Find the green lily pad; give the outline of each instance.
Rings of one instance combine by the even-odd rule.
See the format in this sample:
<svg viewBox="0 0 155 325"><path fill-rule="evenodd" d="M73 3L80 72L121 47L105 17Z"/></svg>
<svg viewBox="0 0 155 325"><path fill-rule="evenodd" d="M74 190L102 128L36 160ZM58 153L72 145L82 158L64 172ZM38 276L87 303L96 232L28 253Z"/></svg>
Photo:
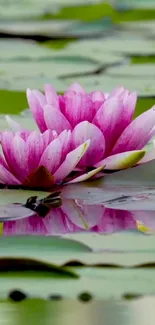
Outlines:
<svg viewBox="0 0 155 325"><path fill-rule="evenodd" d="M44 2L35 0L26 0L28 1L22 0L16 0L12 4L10 0L1 0L0 7L0 17L4 19L11 19L19 18L17 19L25 18L29 19L31 17L35 17L46 14L47 13L55 14L60 11L61 8L65 6L74 6L78 5L83 4L82 0L77 1L71 0L63 1L65 0L45 0ZM86 0L85 4L88 5L92 4L92 1L88 0ZM98 0L93 0L93 3L96 4L102 1Z"/></svg>
<svg viewBox="0 0 155 325"><path fill-rule="evenodd" d="M37 36L40 37L50 37L61 38L59 37L68 38L74 37L77 38L83 37L98 36L103 35L108 32L112 31L114 27L111 21L104 18L103 19L97 20L90 22L84 22L76 20L39 20L25 21L5 22L0 22L0 32L7 35L13 35L21 37L28 36L33 38Z"/></svg>
<svg viewBox="0 0 155 325"><path fill-rule="evenodd" d="M155 76L155 65L153 64L144 64L142 65L138 64L134 64L132 65L126 65L119 67L115 67L109 68L106 72L106 74L112 76L117 77L121 77L125 78L125 77L133 79L138 78L138 79L140 78L153 79Z"/></svg>
<svg viewBox="0 0 155 325"><path fill-rule="evenodd" d="M31 21L25 21L5 22L1 22L0 25L0 32L5 33L3 34L18 35L23 36L27 35L30 37L34 35L43 36L56 36L68 34L69 30L71 30L72 26L76 24L76 21L58 20L41 20L35 21L37 20L33 20Z"/></svg>
<svg viewBox="0 0 155 325"><path fill-rule="evenodd" d="M127 56L136 55L142 56L145 55L151 55L155 54L155 45L152 40L132 39L122 39L118 37L114 37L103 39L100 45L99 45L102 50L103 51L107 52L129 55ZM99 43L99 41L96 41L96 44ZM94 44L95 46L95 42L94 40ZM92 45L93 47L93 42Z"/></svg>
<svg viewBox="0 0 155 325"><path fill-rule="evenodd" d="M82 58L84 58L88 60L92 60L101 64L102 68L115 64L124 63L128 61L122 56L118 54L114 54L110 52L106 52L101 50L103 49L99 47L92 44L89 48L89 46L91 42L87 43L87 42L82 41L80 42L75 42L70 45L66 46L65 49L64 49L57 51L53 51L53 56L70 58L70 60L72 60L77 57ZM89 44L88 46L86 45Z"/></svg>
<svg viewBox="0 0 155 325"><path fill-rule="evenodd" d="M44 47L33 41L22 40L16 39L15 40L9 39L1 39L0 42L1 51L0 52L0 61L22 61L33 60L37 61L44 60L48 60L54 56L53 54L54 54L52 50L51 50L46 47Z"/></svg>
<svg viewBox="0 0 155 325"><path fill-rule="evenodd" d="M141 20L143 21L124 22L120 23L120 25L125 31L125 33L131 32L133 36L133 33L137 33L139 36L139 34L143 34L143 37L146 36L152 37L154 35L155 29L155 21L153 20Z"/></svg>
<svg viewBox="0 0 155 325"><path fill-rule="evenodd" d="M115 87L123 86L131 91L136 91L140 97L155 97L154 79L147 76L146 75L143 79L142 77L133 78L126 76L116 76L105 74L103 75L95 75L82 77L71 78L67 78L63 80L63 81L67 88L71 83L76 82L74 81L78 82L89 92L96 90L98 90L108 92L112 91L112 89L117 88ZM117 71L121 70L122 66L118 67L117 66ZM113 68L108 68L111 69Z"/></svg>
<svg viewBox="0 0 155 325"><path fill-rule="evenodd" d="M147 2L144 0L131 0L130 2L127 0L118 0L117 2L117 6L120 7L127 9L133 9L137 8L144 9L155 8L154 0L148 0Z"/></svg>
<svg viewBox="0 0 155 325"><path fill-rule="evenodd" d="M44 83L50 83L54 85L57 90L63 91L63 83L54 77L57 77L76 74L81 72L82 73L95 72L99 68L99 64L89 60L85 58L79 58L77 57L70 60L69 56L68 58L58 57L51 60L47 60L42 62L31 62L33 61L25 62L9 62L0 64L0 78L1 76L0 87L1 89L16 90L24 90L27 88L43 88ZM56 79L54 82L54 78Z"/></svg>
<svg viewBox="0 0 155 325"><path fill-rule="evenodd" d="M75 299L79 297L85 292L89 293L92 298L97 299L121 299L126 293L136 293L140 295L148 295L155 292L154 269L135 269L131 271L131 269L116 269L92 268L94 269L86 268L81 269L77 268L74 268L74 272L79 272L80 278L78 279L72 279L68 278L62 279L54 277L51 275L41 276L38 272L27 275L24 273L11 274L0 273L0 286L1 284L0 299L6 300L10 293L14 290L18 290L29 297L34 298L48 299L49 296L56 295L64 298Z"/></svg>

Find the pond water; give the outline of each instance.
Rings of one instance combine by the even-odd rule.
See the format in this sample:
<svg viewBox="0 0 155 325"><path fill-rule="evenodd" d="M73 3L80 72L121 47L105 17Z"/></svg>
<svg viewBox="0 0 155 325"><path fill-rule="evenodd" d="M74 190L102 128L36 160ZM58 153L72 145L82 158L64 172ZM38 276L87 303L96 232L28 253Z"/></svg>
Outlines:
<svg viewBox="0 0 155 325"><path fill-rule="evenodd" d="M42 189L0 185L0 324L52 324L66 325L78 323L98 325L102 324L111 325L152 325L154 321L154 305L155 283L154 278L155 256L155 160L123 171L109 174L107 170L101 179L57 187L55 192L50 193ZM0 0L0 131L9 130L5 117L6 114L14 119L16 127L31 130L38 130L29 108L25 93L27 88L43 90L43 84L51 84L60 95L73 83L80 83L87 92L99 91L110 92L116 87L123 86L131 91L135 91L139 94L134 118L152 107L155 102L155 46L154 42L155 30L155 0L113 0L109 1L97 0L88 0L84 2L80 0Z"/></svg>

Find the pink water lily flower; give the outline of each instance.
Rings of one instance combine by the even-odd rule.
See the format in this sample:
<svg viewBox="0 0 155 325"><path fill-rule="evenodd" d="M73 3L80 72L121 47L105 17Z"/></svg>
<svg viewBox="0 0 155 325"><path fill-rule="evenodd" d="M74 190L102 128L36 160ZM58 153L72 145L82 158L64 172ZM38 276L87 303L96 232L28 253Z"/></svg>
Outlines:
<svg viewBox="0 0 155 325"><path fill-rule="evenodd" d="M59 134L64 130L72 130L72 147L75 148L90 138L90 145L86 153L80 161L78 165L80 169L95 167L96 168L105 165L107 170L117 170L131 167L139 163L147 162L151 158L145 155L145 150L143 150L155 133L155 106L142 114L133 121L133 117L136 105L137 97L136 93L120 87L107 94L100 91L95 91L91 93L87 93L79 84L72 84L68 90L63 95L58 95L55 90L51 85L45 85L45 95L37 90L27 90L27 99L34 118L41 132L44 132L48 129L54 130Z"/></svg>
<svg viewBox="0 0 155 325"><path fill-rule="evenodd" d="M64 131L58 135L49 129L42 134L36 131L30 132L17 132L15 133L6 131L1 133L1 139L2 155L0 155L0 183L8 185L18 185L22 184L26 186L35 187L49 188L55 184L65 182L68 176L70 175L85 153L89 146L89 140L84 142L72 150L71 141L71 131ZM100 169L96 169L97 173Z"/></svg>

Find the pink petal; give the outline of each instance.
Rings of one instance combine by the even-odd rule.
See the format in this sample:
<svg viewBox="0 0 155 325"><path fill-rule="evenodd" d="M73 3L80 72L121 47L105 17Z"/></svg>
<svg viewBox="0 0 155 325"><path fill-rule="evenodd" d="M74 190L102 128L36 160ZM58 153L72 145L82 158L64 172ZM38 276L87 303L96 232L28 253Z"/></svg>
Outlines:
<svg viewBox="0 0 155 325"><path fill-rule="evenodd" d="M155 230L155 211L132 211L133 218L137 221L135 222L139 222L139 224L143 225L148 228L150 228L147 230Z"/></svg>
<svg viewBox="0 0 155 325"><path fill-rule="evenodd" d="M64 130L59 136L59 138L58 136L60 142L62 146L61 161L61 162L64 161L65 158L68 152L70 151L71 147L71 131Z"/></svg>
<svg viewBox="0 0 155 325"><path fill-rule="evenodd" d="M84 93L86 93L83 87L78 83L73 83L68 89L66 93L69 91L69 92L72 91L76 93L86 94Z"/></svg>
<svg viewBox="0 0 155 325"><path fill-rule="evenodd" d="M39 163L39 166L43 166L45 167L53 174L59 166L60 165L61 157L62 147L60 142L58 138L54 140L47 146L47 147L43 153Z"/></svg>
<svg viewBox="0 0 155 325"><path fill-rule="evenodd" d="M146 151L145 155L144 156L138 163L139 164L147 163L148 162L155 159L155 148L154 148L151 150Z"/></svg>
<svg viewBox="0 0 155 325"><path fill-rule="evenodd" d="M9 168L6 162L2 156L1 154L0 156L0 164L7 169L9 169Z"/></svg>
<svg viewBox="0 0 155 325"><path fill-rule="evenodd" d="M129 124L131 122L135 111L137 100L137 93L135 92L133 92L131 93L125 97L125 96L121 99L123 99L123 103L125 107L125 111L124 113L128 112L127 113L128 121Z"/></svg>
<svg viewBox="0 0 155 325"><path fill-rule="evenodd" d="M66 218L64 213L61 208L55 208L57 209L52 209L49 213L43 220L44 225L47 231L48 235L53 235L62 234L68 232L68 230L66 224Z"/></svg>
<svg viewBox="0 0 155 325"><path fill-rule="evenodd" d="M104 212L104 206L100 205L85 205L80 202L80 200L65 200L61 208L65 212L68 217L76 226L84 229L88 229L94 226L100 222L103 216Z"/></svg>
<svg viewBox="0 0 155 325"><path fill-rule="evenodd" d="M103 92L99 91L95 91L91 93L90 92L90 97L93 105L93 109L94 117L96 113L101 106L104 102L106 99L105 94Z"/></svg>
<svg viewBox="0 0 155 325"><path fill-rule="evenodd" d="M131 151L118 154L110 156L104 159L96 164L95 167L99 167L104 165L106 170L116 170L130 168L134 166L144 157L145 153L145 151L143 150Z"/></svg>
<svg viewBox="0 0 155 325"><path fill-rule="evenodd" d="M80 93L76 93L73 91L68 91L64 96L65 105L62 105L61 108L62 113L66 116L67 119L70 123L72 127L73 127L77 126L75 125L85 120L92 122L93 116L94 116L93 105L90 96L85 93L86 94Z"/></svg>
<svg viewBox="0 0 155 325"><path fill-rule="evenodd" d="M46 105L44 108L44 118L48 129L55 130L59 135L64 129L69 130L71 129L71 125L70 124L64 115L56 108L54 106Z"/></svg>
<svg viewBox="0 0 155 325"><path fill-rule="evenodd" d="M47 129L45 121L44 122L43 105L42 105L44 102L43 97L41 97L44 96L40 93L42 96L40 96L38 95L38 91L36 94L36 91L32 91L29 89L27 89L27 99L32 112L34 118L41 132L43 132Z"/></svg>
<svg viewBox="0 0 155 325"><path fill-rule="evenodd" d="M12 185L18 185L22 183L9 171L2 165L0 163L0 182L1 184Z"/></svg>
<svg viewBox="0 0 155 325"><path fill-rule="evenodd" d="M99 91L95 91L90 93L91 99L93 103L97 101L98 102L102 102L102 104L105 100L105 96L103 92Z"/></svg>
<svg viewBox="0 0 155 325"><path fill-rule="evenodd" d="M69 184L76 183L85 181L89 179L94 178L95 175L97 177L98 175L98 178L103 177L104 174L103 173L99 173L104 169L105 166L103 164L103 166L96 168L89 172L85 173L80 176L76 177L72 180L66 183Z"/></svg>
<svg viewBox="0 0 155 325"><path fill-rule="evenodd" d="M2 132L1 135L1 140L2 148L7 164L9 165L10 160L11 150L12 143L14 136L13 132L5 131L6 132Z"/></svg>
<svg viewBox="0 0 155 325"><path fill-rule="evenodd" d="M46 130L43 134L42 132L42 139L44 144L44 148L46 148L50 142L57 138L57 133L56 131L48 130L50 129Z"/></svg>
<svg viewBox="0 0 155 325"><path fill-rule="evenodd" d="M12 141L11 148L9 165L11 169L17 178L22 182L27 177L29 173L28 160L28 149L26 144L24 140L17 134L16 134L13 139Z"/></svg>
<svg viewBox="0 0 155 325"><path fill-rule="evenodd" d="M33 93L35 96L41 107L42 105L42 108L45 104L46 106L46 99L44 95L39 91L37 90L33 90Z"/></svg>
<svg viewBox="0 0 155 325"><path fill-rule="evenodd" d="M13 221L5 222L3 226L3 234L4 236L13 235L47 235L47 231L44 225L43 220L43 219L35 215L26 219L22 219L17 221Z"/></svg>
<svg viewBox="0 0 155 325"><path fill-rule="evenodd" d="M124 91L125 90L123 86L120 86L116 88L112 90L113 91L109 94L108 98L112 98L113 96L117 97L115 96L120 96Z"/></svg>
<svg viewBox="0 0 155 325"><path fill-rule="evenodd" d="M55 89L49 84L46 84L44 87L46 100L47 104L51 105L57 108L59 108L58 97L58 96Z"/></svg>
<svg viewBox="0 0 155 325"><path fill-rule="evenodd" d="M131 212L125 211L115 210L107 208L106 207L104 215L100 223L95 228L94 226L94 231L96 231L102 233L112 233L117 232L123 230L137 229L137 227L136 222Z"/></svg>
<svg viewBox="0 0 155 325"><path fill-rule="evenodd" d="M18 132L19 135L25 142L29 136L30 135L32 131L21 131L23 132Z"/></svg>
<svg viewBox="0 0 155 325"><path fill-rule="evenodd" d="M29 136L26 142L28 147L28 162L29 170L35 170L38 166L40 159L41 156L43 152L44 148L44 143L42 137L43 136L36 131L33 131Z"/></svg>
<svg viewBox="0 0 155 325"><path fill-rule="evenodd" d="M81 158L82 158L89 146L90 142L89 140L84 143L69 153L67 155L65 160L64 161L56 171L54 175L56 182L59 182L65 179L74 169L79 162Z"/></svg>
<svg viewBox="0 0 155 325"><path fill-rule="evenodd" d="M16 132L20 132L24 131L22 126L11 118L9 117L11 116L6 115L6 117L5 117L8 124L12 131Z"/></svg>
<svg viewBox="0 0 155 325"><path fill-rule="evenodd" d="M155 106L149 110L145 112L139 116L128 125L117 141L112 151L113 154L119 153L124 151L137 150L141 149L147 144L151 137L152 137L150 133L155 124Z"/></svg>
<svg viewBox="0 0 155 325"><path fill-rule="evenodd" d="M129 114L125 109L125 108L121 100L117 98L112 98L105 101L105 102L98 111L95 117L94 118L93 123L98 126L103 133L105 138L106 150L105 154L108 155L115 143L118 138L122 132L126 127L130 121Z"/></svg>
<svg viewBox="0 0 155 325"><path fill-rule="evenodd" d="M86 140L90 139L90 144L89 148L84 156L80 161L79 166L81 167L86 166L90 166L90 167L94 166L97 162L103 158L105 149L105 142L104 137L102 133L99 128L92 124L86 121L79 123L74 129L72 133L72 142L73 148L75 148L86 141Z"/></svg>

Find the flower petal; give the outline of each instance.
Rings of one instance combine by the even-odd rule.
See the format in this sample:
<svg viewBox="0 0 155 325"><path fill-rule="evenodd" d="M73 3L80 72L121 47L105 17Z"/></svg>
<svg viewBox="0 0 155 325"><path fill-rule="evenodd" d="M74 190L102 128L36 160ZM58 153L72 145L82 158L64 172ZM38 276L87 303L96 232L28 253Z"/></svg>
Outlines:
<svg viewBox="0 0 155 325"><path fill-rule="evenodd" d="M52 209L49 213L43 220L44 225L47 230L48 235L55 235L59 234L59 235L63 233L67 233L68 231L66 224L66 218L64 213L62 209L60 208L55 208L57 209Z"/></svg>
<svg viewBox="0 0 155 325"><path fill-rule="evenodd" d="M79 227L84 229L88 229L98 224L101 220L103 216L104 212L104 206L100 205L85 205L80 202L80 200L65 200L61 208L65 212L67 216L72 222L74 224Z"/></svg>
<svg viewBox="0 0 155 325"><path fill-rule="evenodd" d="M10 157L9 161L9 165L11 169L17 178L21 181L22 181L26 178L29 173L28 160L28 150L27 145L23 139L17 134L16 134L13 139L11 145Z"/></svg>
<svg viewBox="0 0 155 325"><path fill-rule="evenodd" d="M59 138L58 136L60 142L62 146L61 161L61 162L64 161L65 158L67 154L70 150L71 146L71 131L64 130L59 136Z"/></svg>
<svg viewBox="0 0 155 325"><path fill-rule="evenodd" d="M13 174L2 165L0 163L0 182L1 184L12 185L20 185L21 183Z"/></svg>
<svg viewBox="0 0 155 325"><path fill-rule="evenodd" d="M8 170L9 168L9 167L6 162L2 155L0 153L0 164Z"/></svg>
<svg viewBox="0 0 155 325"><path fill-rule="evenodd" d="M155 106L149 110L145 112L139 116L128 125L117 141L112 151L113 154L119 153L124 151L137 150L142 149L148 142L152 136L151 131L155 124Z"/></svg>
<svg viewBox="0 0 155 325"><path fill-rule="evenodd" d="M122 101L120 99L116 98L112 98L105 101L105 102L98 111L93 120L93 123L98 126L103 133L105 138L105 155L107 156L112 149L116 141L120 135L126 127L130 121L129 117L128 116L128 112L125 113L125 108Z"/></svg>
<svg viewBox="0 0 155 325"><path fill-rule="evenodd" d="M74 91L72 92L84 94L86 93L83 87L78 83L74 83L72 84L71 84L66 93L69 91Z"/></svg>
<svg viewBox="0 0 155 325"><path fill-rule="evenodd" d="M102 105L106 99L106 97L104 93L100 91L95 91L91 93L90 92L90 96L93 106L93 111L94 117L95 115L98 110Z"/></svg>
<svg viewBox="0 0 155 325"><path fill-rule="evenodd" d="M42 139L44 144L44 148L46 148L48 145L50 143L55 139L57 138L57 132L55 131L53 131L49 129L47 130L43 133L42 134Z"/></svg>
<svg viewBox="0 0 155 325"><path fill-rule="evenodd" d="M47 146L47 147L43 153L40 160L39 165L39 166L43 166L45 167L53 174L59 166L60 164L61 158L62 146L59 139L58 138L54 140Z"/></svg>
<svg viewBox="0 0 155 325"><path fill-rule="evenodd" d="M31 133L27 139L26 144L27 142L28 150L28 162L29 170L32 170L37 168L40 160L40 158L43 152L44 148L44 143L42 137L43 136L36 131L35 131Z"/></svg>
<svg viewBox="0 0 155 325"><path fill-rule="evenodd" d="M69 130L71 129L71 125L70 124L66 118L56 107L48 105L45 105L44 110L44 118L48 129L55 130L59 135L64 129Z"/></svg>
<svg viewBox="0 0 155 325"><path fill-rule="evenodd" d="M5 222L3 226L3 234L4 236L13 235L35 235L33 234L40 235L47 235L47 231L44 225L42 218L38 217L35 215L25 219L21 219L21 220Z"/></svg>
<svg viewBox="0 0 155 325"><path fill-rule="evenodd" d="M46 84L44 87L46 100L47 104L51 105L55 107L59 108L59 105L58 96L56 91L50 84Z"/></svg>
<svg viewBox="0 0 155 325"><path fill-rule="evenodd" d="M56 171L54 175L56 183L57 182L59 182L65 179L74 169L79 162L81 158L82 158L89 146L90 142L89 140L84 143L69 153L67 155L65 160Z"/></svg>
<svg viewBox="0 0 155 325"><path fill-rule="evenodd" d="M140 225L141 226L148 228L149 231L153 230L154 232L155 228L155 211L152 211L148 210L144 211L140 210L142 211L132 211L133 217L136 221L140 229Z"/></svg>
<svg viewBox="0 0 155 325"><path fill-rule="evenodd" d="M14 136L13 132L5 131L1 133L1 140L2 148L7 164L9 165L10 160L11 150L12 143Z"/></svg>
<svg viewBox="0 0 155 325"><path fill-rule="evenodd" d="M112 233L117 232L123 230L137 229L136 221L135 220L131 212L126 211L122 211L113 209L106 208L102 219L101 220L100 224L99 224L95 227L92 230L96 232L103 233Z"/></svg>
<svg viewBox="0 0 155 325"><path fill-rule="evenodd" d="M105 166L101 166L97 168L96 168L89 172L83 174L79 176L68 182L66 183L69 184L76 183L84 181L94 177L94 176L98 174L100 178L101 177L104 177L102 176L104 175L99 173L105 168Z"/></svg>
<svg viewBox="0 0 155 325"><path fill-rule="evenodd" d="M38 96L38 92L36 95L36 91L33 91L29 89L27 89L27 99L32 112L34 118L41 132L43 132L47 129L46 124L44 120L43 106L42 105L44 102L42 97L43 95L40 93L42 96ZM37 94L37 98L36 96Z"/></svg>
<svg viewBox="0 0 155 325"><path fill-rule="evenodd" d="M11 116L6 115L5 117L7 122L9 126L13 132L20 132L24 131L23 127L17 122L11 118L9 117Z"/></svg>
<svg viewBox="0 0 155 325"><path fill-rule="evenodd" d="M93 116L94 116L93 105L91 99L89 95L85 93L76 93L73 91L68 91L64 96L64 106L61 102L61 109L62 113L66 116L67 119L70 123L72 127L73 127L77 126L75 125L85 120L92 122Z"/></svg>
<svg viewBox="0 0 155 325"><path fill-rule="evenodd" d="M110 156L104 159L95 165L95 167L99 167L105 165L105 170L116 170L130 168L134 166L144 157L145 153L145 151L143 150L131 151L118 154Z"/></svg>
<svg viewBox="0 0 155 325"><path fill-rule="evenodd" d="M121 95L124 91L125 90L123 86L119 86L119 87L113 89L109 94L108 98L112 98L114 95L115 97Z"/></svg>
<svg viewBox="0 0 155 325"><path fill-rule="evenodd" d="M72 133L72 142L73 148L75 148L86 141L86 140L90 139L90 144L89 148L84 156L80 161L79 166L81 167L86 166L90 166L90 167L94 166L97 162L103 158L104 154L105 146L105 142L104 137L102 133L98 127L86 121L79 123L74 129Z"/></svg>

